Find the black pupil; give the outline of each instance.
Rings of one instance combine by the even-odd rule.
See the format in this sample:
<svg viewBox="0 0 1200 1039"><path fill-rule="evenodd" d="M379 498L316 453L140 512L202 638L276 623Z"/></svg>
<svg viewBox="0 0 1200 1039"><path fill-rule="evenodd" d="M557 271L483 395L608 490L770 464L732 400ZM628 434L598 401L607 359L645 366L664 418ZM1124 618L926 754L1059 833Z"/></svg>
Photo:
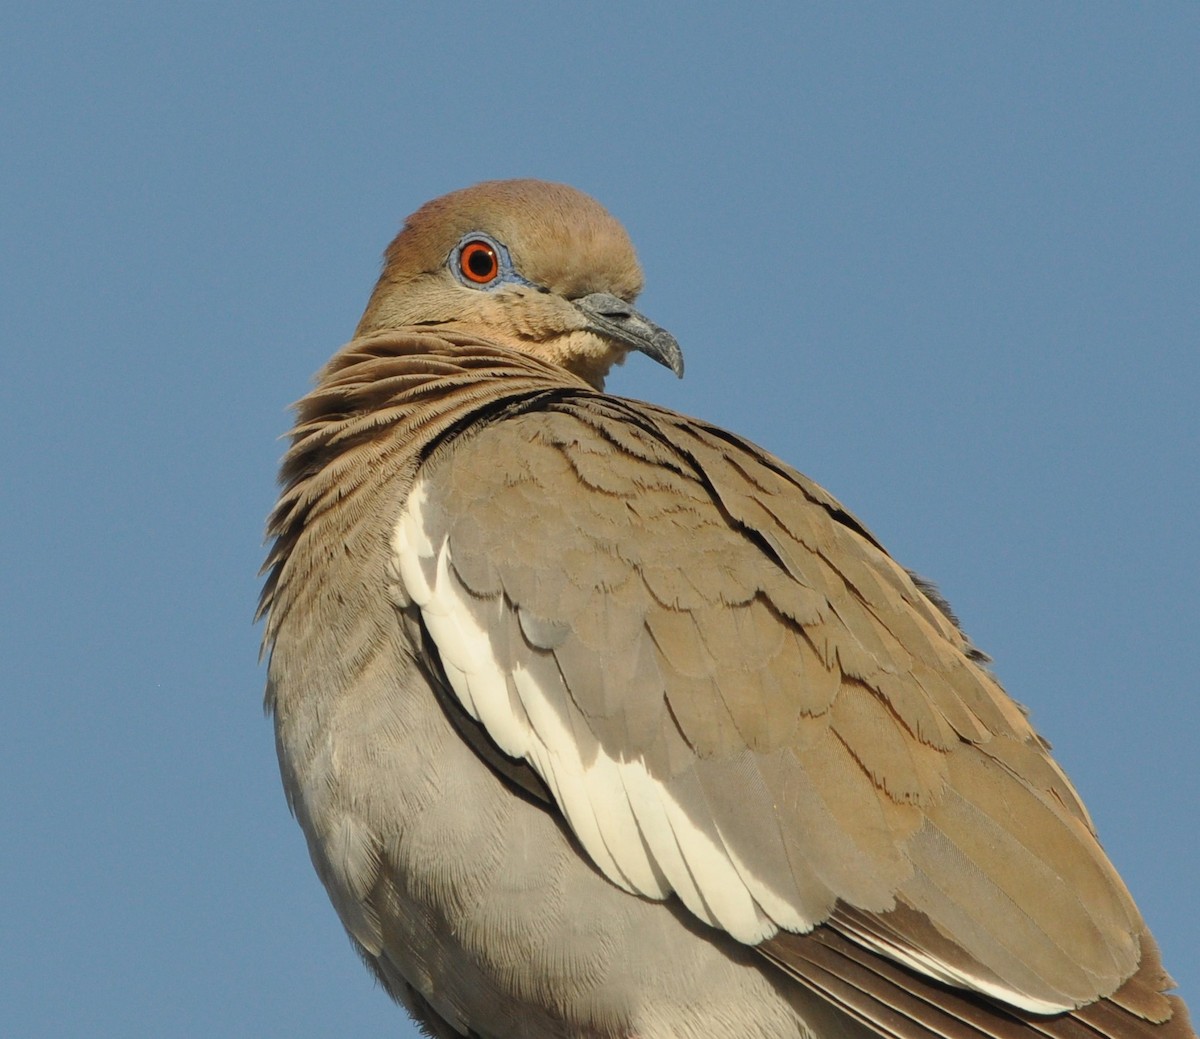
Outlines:
<svg viewBox="0 0 1200 1039"><path fill-rule="evenodd" d="M494 255L489 247L477 246L470 250L467 259L467 265L472 274L481 278L486 278L492 276L496 267Z"/></svg>

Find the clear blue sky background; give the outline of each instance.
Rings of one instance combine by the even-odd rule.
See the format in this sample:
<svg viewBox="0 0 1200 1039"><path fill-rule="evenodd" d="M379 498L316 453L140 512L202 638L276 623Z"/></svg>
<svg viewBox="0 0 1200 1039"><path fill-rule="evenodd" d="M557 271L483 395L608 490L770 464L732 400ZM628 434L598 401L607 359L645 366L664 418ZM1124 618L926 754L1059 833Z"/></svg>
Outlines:
<svg viewBox="0 0 1200 1039"><path fill-rule="evenodd" d="M689 361L684 382L637 358L610 387L718 421L763 443L829 487L907 564L937 580L1075 779L1194 1009L1200 1010L1196 637L1200 608L1200 4L663 4L610 4L14 3L0 13L0 740L0 1034L26 1037L409 1036L410 1028L353 958L281 798L251 616L286 407L356 324L386 243L421 201L484 178L527 174L569 182L598 196L632 231L648 275L643 309L678 335Z"/></svg>

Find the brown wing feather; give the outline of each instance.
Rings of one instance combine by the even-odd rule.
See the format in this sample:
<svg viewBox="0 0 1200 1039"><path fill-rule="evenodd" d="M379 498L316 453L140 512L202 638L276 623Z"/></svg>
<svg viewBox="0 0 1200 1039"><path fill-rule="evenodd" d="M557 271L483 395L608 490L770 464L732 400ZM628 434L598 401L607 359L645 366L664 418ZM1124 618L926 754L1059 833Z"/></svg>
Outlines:
<svg viewBox="0 0 1200 1039"><path fill-rule="evenodd" d="M1138 971L1116 993L1071 1012L1052 1015L1034 1015L934 981L885 958L871 954L840 931L837 922L806 935L782 933L759 948L766 958L865 1024L891 1039L1028 1039L1031 1030L1050 1039L1195 1039L1186 1007L1180 999L1162 993L1173 984L1163 970L1156 945L1146 930L1140 935L1142 961Z"/></svg>

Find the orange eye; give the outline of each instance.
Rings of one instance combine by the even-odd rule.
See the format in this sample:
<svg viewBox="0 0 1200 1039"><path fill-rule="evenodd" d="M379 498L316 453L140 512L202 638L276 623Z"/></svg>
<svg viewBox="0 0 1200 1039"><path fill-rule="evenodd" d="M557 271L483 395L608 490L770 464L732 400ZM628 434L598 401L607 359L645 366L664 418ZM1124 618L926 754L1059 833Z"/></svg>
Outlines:
<svg viewBox="0 0 1200 1039"><path fill-rule="evenodd" d="M499 258L494 247L490 243L480 240L474 240L465 244L460 250L458 263L462 275L470 281L479 284L485 284L492 281L498 276L500 267Z"/></svg>

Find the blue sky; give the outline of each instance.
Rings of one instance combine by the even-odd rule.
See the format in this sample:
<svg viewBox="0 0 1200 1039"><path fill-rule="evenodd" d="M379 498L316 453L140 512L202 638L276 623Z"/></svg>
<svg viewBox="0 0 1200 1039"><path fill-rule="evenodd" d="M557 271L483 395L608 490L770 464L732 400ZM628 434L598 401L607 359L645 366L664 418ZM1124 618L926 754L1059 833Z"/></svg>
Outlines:
<svg viewBox="0 0 1200 1039"><path fill-rule="evenodd" d="M609 388L697 414L750 436L827 485L908 565L937 580L1074 778L1193 1008L1200 1003L1196 636L1200 604L1200 294L1200 4L1059 4L497 5L249 3L10 4L0 16L0 467L0 791L0 1032L28 1037L411 1035L409 1027L356 962L316 879L280 791L251 618L286 409L357 322L386 243L421 201L481 179L524 174L565 181L594 194L628 225L647 271L643 310L678 335L689 365L683 381L636 357Z"/></svg>

